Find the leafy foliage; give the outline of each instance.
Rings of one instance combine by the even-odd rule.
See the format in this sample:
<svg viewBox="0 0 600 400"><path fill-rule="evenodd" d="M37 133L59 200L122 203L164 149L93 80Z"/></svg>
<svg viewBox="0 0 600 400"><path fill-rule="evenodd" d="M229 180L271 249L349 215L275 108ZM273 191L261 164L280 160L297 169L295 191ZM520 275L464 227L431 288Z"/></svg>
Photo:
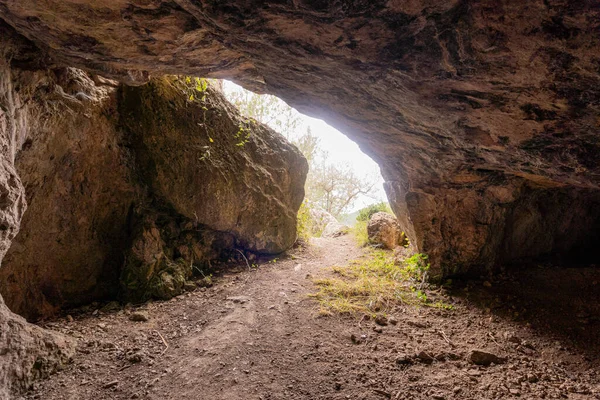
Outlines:
<svg viewBox="0 0 600 400"><path fill-rule="evenodd" d="M427 277L428 272L430 268L430 264L427 262L428 258L427 254L417 253L404 260L404 263L408 276L414 280L423 282Z"/></svg>
<svg viewBox="0 0 600 400"><path fill-rule="evenodd" d="M242 147L247 143L250 141L250 130L246 125L244 122L240 122L238 126L238 130L234 136L237 142L235 146Z"/></svg>
<svg viewBox="0 0 600 400"><path fill-rule="evenodd" d="M383 212L392 213L392 210L387 202L380 202L382 203L373 204L366 207L360 210L357 217L357 221L369 221L372 215L378 212Z"/></svg>
<svg viewBox="0 0 600 400"><path fill-rule="evenodd" d="M202 103L202 123L200 125L206 129L208 137L209 143L214 144L212 127L207 124L207 113L209 109L210 102L207 96L209 85L219 86L218 81L195 77L186 76L178 82L183 82L183 86L188 102ZM256 121L248 119L245 121L241 121L238 125L238 130L232 135L236 141L235 146L242 147L250 141L250 124ZM204 152L200 159L203 160L210 158L210 146L204 146Z"/></svg>

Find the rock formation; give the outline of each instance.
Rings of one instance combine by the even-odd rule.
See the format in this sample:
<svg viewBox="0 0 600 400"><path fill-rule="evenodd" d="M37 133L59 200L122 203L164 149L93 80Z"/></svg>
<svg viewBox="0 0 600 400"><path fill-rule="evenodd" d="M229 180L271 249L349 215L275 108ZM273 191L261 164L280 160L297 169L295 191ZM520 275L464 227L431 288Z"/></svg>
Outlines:
<svg viewBox="0 0 600 400"><path fill-rule="evenodd" d="M8 309L4 303L0 302L0 399L12 399L11 394L29 388L35 379L43 378L60 369L71 360L74 354L73 343L61 335L46 330L26 322L25 319L14 314Z"/></svg>
<svg viewBox="0 0 600 400"><path fill-rule="evenodd" d="M29 39L47 49L57 62L79 67L132 84L145 83L150 75L181 73L198 76L232 78L248 88L277 95L304 112L326 119L356 141L382 168L391 205L417 250L428 253L438 273L448 274L481 271L521 257L557 253L596 243L598 188L598 110L600 106L600 55L599 44L600 8L597 1L567 2L560 0L516 1L427 0L333 1L136 1L68 1L0 0L0 17Z"/></svg>
<svg viewBox="0 0 600 400"><path fill-rule="evenodd" d="M0 28L2 34L0 44L0 143L0 260L8 250L12 240L19 230L21 220L27 204L23 185L14 166L14 160L23 143L24 135L30 128L35 130L43 124L46 109L36 109L26 98L34 93L28 82L38 82L43 75L29 72L27 68L33 68L43 60L36 54L32 60L30 51L36 49L25 41ZM0 295L0 398L8 399L13 392L25 389L30 385L33 379L41 377L63 366L73 354L72 344L63 337L28 324L23 318L12 313L6 306ZM15 65L19 65L25 69L15 71Z"/></svg>
<svg viewBox="0 0 600 400"><path fill-rule="evenodd" d="M48 111L43 129L32 131L25 127L16 167L27 189L29 207L21 226L21 233L14 241L0 271L0 289L12 309L31 318L48 315L63 307L73 306L97 299L121 297L127 300L140 301L150 298L169 298L181 292L193 269L203 270L208 262L236 256L235 248L260 254L277 254L289 248L296 239L296 212L304 196L303 185L308 166L303 157L278 134L258 123L242 118L206 80L198 81L204 86L197 90L198 83L178 78L164 78L136 88L118 87L97 77L98 84L79 69L54 70L43 84L57 94L52 110ZM49 104L44 100L31 109L46 110Z"/></svg>
<svg viewBox="0 0 600 400"><path fill-rule="evenodd" d="M0 0L0 151L0 258L9 251L0 275L0 288L17 311L42 314L89 299L114 296L121 288L137 298L168 295L178 290L189 272L188 264L232 246L258 252L277 252L290 244L293 211L301 201L301 189L293 190L304 167L296 152L263 128L246 143L246 132L255 128L247 120L223 118L212 108L188 97L173 103L173 90L203 96L195 90L156 79L147 87L118 89L108 77L130 85L145 85L153 75L175 74L232 79L253 90L275 94L302 111L327 120L356 141L382 168L389 200L415 250L429 254L433 274L480 273L521 258L568 253L597 257L600 227L599 157L600 101L600 8L598 1L436 0L319 1L61 0ZM22 371L31 370L43 334L29 327L1 306L0 324L12 326L15 337L28 337ZM236 146L244 151L223 161L251 168L240 178L211 156ZM221 142L202 126L203 108L230 132ZM238 202L229 187L218 186L216 175L235 185L252 176L255 183L239 186L244 200ZM155 108L171 128L165 137L150 115ZM210 195L205 207L192 186L202 183ZM140 121L149 135L138 132L129 111L146 116ZM277 164L278 154L288 154L294 160L284 166ZM264 227L245 219L255 211L264 221ZM60 338L49 338L46 349L57 348ZM151 102L141 101L146 93L161 94ZM264 153L266 165L256 165ZM221 114L233 113L226 105ZM10 245L21 227L23 233Z"/></svg>

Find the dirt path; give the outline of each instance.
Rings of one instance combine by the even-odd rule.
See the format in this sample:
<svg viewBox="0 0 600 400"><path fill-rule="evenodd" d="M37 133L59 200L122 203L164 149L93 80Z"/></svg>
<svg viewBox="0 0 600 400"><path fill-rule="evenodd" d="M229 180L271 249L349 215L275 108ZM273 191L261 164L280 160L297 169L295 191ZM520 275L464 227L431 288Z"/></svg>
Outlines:
<svg viewBox="0 0 600 400"><path fill-rule="evenodd" d="M219 278L215 287L193 291L167 302L149 303L139 308L76 316L74 321L62 319L45 325L79 339L78 352L73 364L64 371L38 383L25 397L36 399L102 400L107 399L336 399L409 399L600 398L598 347L581 348L553 333L541 334L529 323L516 319L512 308L506 316L502 308L477 305L497 300L500 294L477 288L465 295L450 297L440 293L445 302L454 304L456 310L448 311L427 307L398 307L394 315L399 323L381 327L368 320L319 316L317 304L306 295L316 290L309 277L327 273L326 267L342 265L365 252L355 247L352 237L315 240L312 247L285 259L262 265L256 271L232 271ZM486 367L473 365L468 359L472 349L484 349L507 359L503 364ZM128 314L138 311L148 313L149 321L131 322ZM587 319L587 329L598 329L597 321ZM478 298L477 304L464 298Z"/></svg>

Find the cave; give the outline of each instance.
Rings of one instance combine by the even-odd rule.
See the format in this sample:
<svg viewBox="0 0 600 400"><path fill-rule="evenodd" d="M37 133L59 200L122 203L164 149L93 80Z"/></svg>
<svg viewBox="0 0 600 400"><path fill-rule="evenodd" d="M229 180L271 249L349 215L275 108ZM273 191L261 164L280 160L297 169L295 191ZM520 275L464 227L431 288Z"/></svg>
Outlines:
<svg viewBox="0 0 600 400"><path fill-rule="evenodd" d="M92 300L114 298L129 278L106 266L133 260L131 298L168 297L164 287L183 286L183 280L170 281L157 288L139 287L136 279L154 270L147 258L149 249L165 256L162 266L176 276L202 254L211 259L279 253L294 244L295 213L302 200L306 164L296 151L265 128L250 126L226 105L207 109L175 97L169 88L190 83L167 81L175 76L229 79L254 92L274 94L304 114L319 117L344 133L381 166L387 197L414 251L429 254L434 281L459 276L493 276L511 265L547 259L563 259L572 264L597 262L600 249L599 133L600 127L600 9L595 2L490 0L262 1L118 0L113 2L0 0L0 254L4 259L0 275L0 289L14 311L34 319ZM191 116L205 116L237 133L249 128L258 132L242 157L227 159L231 165L244 165L242 178L220 163L208 166L201 178L172 159L182 157L197 162L213 137L197 135L188 146L183 132L195 132L206 122ZM22 349L64 340L25 323L2 304L1 322L23 338ZM31 381L22 375L36 360L35 351L22 350L13 370L0 374L0 385ZM245 202L236 201L238 194L205 177L227 176L233 187L244 189ZM49 359L67 358L59 346L46 345ZM175 127L170 142L162 139L156 124ZM272 185L275 194L255 189L268 178L286 185ZM78 207L105 211L94 215L71 213ZM50 361L35 370L40 377L53 368ZM100 236L92 228L96 217L105 225ZM256 213L262 224L243 216ZM80 265L96 266L82 272ZM54 206L49 212L43 199Z"/></svg>
<svg viewBox="0 0 600 400"><path fill-rule="evenodd" d="M559 254L597 248L596 159L598 59L595 34L597 9L591 5L544 2L499 5L489 2L456 1L442 4L422 2L324 2L320 3L244 2L208 3L176 2L120 2L102 6L69 2L63 4L3 1L2 19L45 54L43 62L80 68L131 85L143 85L150 77L168 73L231 79L256 92L274 94L302 112L324 119L356 141L381 167L390 201L417 249L431 255L441 276L492 271L500 264L526 257Z"/></svg>

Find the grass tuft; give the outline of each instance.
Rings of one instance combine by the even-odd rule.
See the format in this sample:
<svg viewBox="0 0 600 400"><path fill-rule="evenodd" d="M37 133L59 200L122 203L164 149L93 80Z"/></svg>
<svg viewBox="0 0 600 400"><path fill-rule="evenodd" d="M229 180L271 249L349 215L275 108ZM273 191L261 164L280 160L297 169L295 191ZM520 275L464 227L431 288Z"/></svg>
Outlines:
<svg viewBox="0 0 600 400"><path fill-rule="evenodd" d="M344 267L337 266L331 267L335 277L313 279L320 290L311 296L319 302L321 315L365 313L372 316L389 313L397 304L426 305L446 309L452 308L444 304L430 303L424 289L424 281L429 266L426 262L427 256L420 254L416 254L400 263L395 261L391 252L382 250L370 250L366 255Z"/></svg>
<svg viewBox="0 0 600 400"><path fill-rule="evenodd" d="M369 240L367 231L367 227L368 221L356 221L355 225L351 228L351 232L355 239L359 247L364 247L369 244Z"/></svg>

